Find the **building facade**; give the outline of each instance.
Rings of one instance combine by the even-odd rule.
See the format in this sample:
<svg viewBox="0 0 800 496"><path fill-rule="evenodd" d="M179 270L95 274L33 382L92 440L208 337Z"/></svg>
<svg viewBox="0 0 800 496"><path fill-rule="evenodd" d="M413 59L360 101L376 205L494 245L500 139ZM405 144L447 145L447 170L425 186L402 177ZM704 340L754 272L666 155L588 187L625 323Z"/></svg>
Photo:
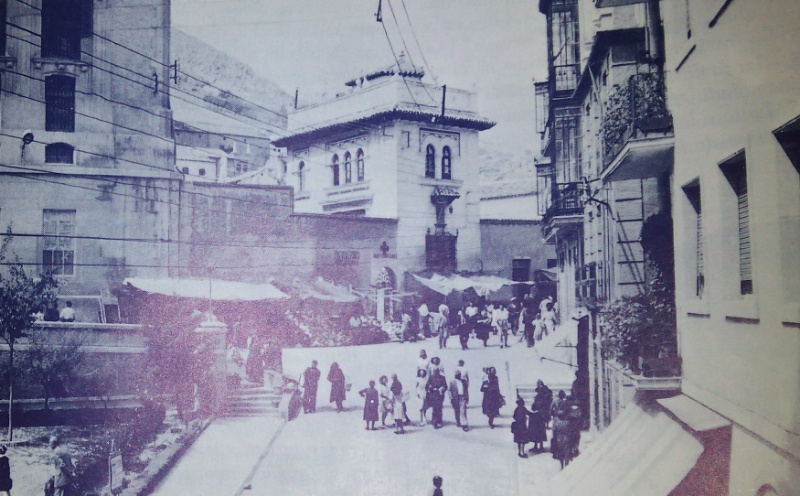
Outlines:
<svg viewBox="0 0 800 496"><path fill-rule="evenodd" d="M800 50L800 6L795 2L689 1L664 4L669 95L675 123L675 157L673 199L676 256L678 325L681 354L683 359L682 392L728 419L732 425L730 461L727 476L730 495L792 495L800 485L800 333L800 175L798 156L800 103L798 96L799 74L792 66Z"/></svg>
<svg viewBox="0 0 800 496"><path fill-rule="evenodd" d="M397 274L429 268L442 271L479 270L480 246L479 180L478 175L478 133L495 125L478 114L475 94L466 91L426 84L421 81L423 72L402 62L400 64L347 83L350 89L334 99L299 109L290 114L288 136L275 141L275 146L287 147L287 166L295 191L295 208L299 212L397 219L396 270Z"/></svg>

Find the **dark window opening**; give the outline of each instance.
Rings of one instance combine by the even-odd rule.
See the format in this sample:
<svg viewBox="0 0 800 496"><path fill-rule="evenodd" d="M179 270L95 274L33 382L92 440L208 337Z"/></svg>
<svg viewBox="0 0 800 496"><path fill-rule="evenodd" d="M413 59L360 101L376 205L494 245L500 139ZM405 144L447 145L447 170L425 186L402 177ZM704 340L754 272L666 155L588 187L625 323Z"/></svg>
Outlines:
<svg viewBox="0 0 800 496"><path fill-rule="evenodd" d="M357 150L357 181L362 183L365 179L365 172L364 153L362 149Z"/></svg>
<svg viewBox="0 0 800 496"><path fill-rule="evenodd" d="M182 169L182 173L188 175L190 171L188 167L183 167Z"/></svg>
<svg viewBox="0 0 800 496"><path fill-rule="evenodd" d="M42 4L41 57L55 57L79 60L81 52L81 38L91 36L93 28L93 0L43 0Z"/></svg>
<svg viewBox="0 0 800 496"><path fill-rule="evenodd" d="M6 55L6 34L7 0L0 0L0 56Z"/></svg>
<svg viewBox="0 0 800 496"><path fill-rule="evenodd" d="M45 131L75 132L75 79L67 76L57 76L49 76L45 78L45 92L46 116Z"/></svg>
<svg viewBox="0 0 800 496"><path fill-rule="evenodd" d="M300 161L299 165L298 166L298 191L302 192L305 188L305 165L303 161Z"/></svg>
<svg viewBox="0 0 800 496"><path fill-rule="evenodd" d="M736 196L738 245L739 257L740 295L753 294L751 248L749 222L749 203L747 185L746 158L743 150L720 165L722 171Z"/></svg>
<svg viewBox="0 0 800 496"><path fill-rule="evenodd" d="M54 143L45 146L45 163L55 163L72 164L74 159L73 160L74 149L71 145L64 143Z"/></svg>
<svg viewBox="0 0 800 496"><path fill-rule="evenodd" d="M435 154L435 149L433 145L429 144L426 148L425 178L435 178L436 159Z"/></svg>
<svg viewBox="0 0 800 496"><path fill-rule="evenodd" d="M344 165L345 179L345 183L348 184L352 182L352 167L351 154L347 151L344 156Z"/></svg>
<svg viewBox="0 0 800 496"><path fill-rule="evenodd" d="M333 155L331 165L333 177L333 186L338 186L340 183L340 174L339 159L338 155Z"/></svg>
<svg viewBox="0 0 800 496"><path fill-rule="evenodd" d="M199 176L205 176L206 172L207 171L203 168L200 168L198 172Z"/></svg>
<svg viewBox="0 0 800 496"><path fill-rule="evenodd" d="M704 257L704 246L701 201L700 188L699 183L695 185L687 186L683 188L686 196L694 211L695 216L694 221L694 235L692 239L694 243L695 257L695 296L702 297L704 293L705 278Z"/></svg>
<svg viewBox="0 0 800 496"><path fill-rule="evenodd" d="M451 155L451 151L449 147L445 146L442 151L442 156L441 165L442 169L441 174L442 179L452 179Z"/></svg>

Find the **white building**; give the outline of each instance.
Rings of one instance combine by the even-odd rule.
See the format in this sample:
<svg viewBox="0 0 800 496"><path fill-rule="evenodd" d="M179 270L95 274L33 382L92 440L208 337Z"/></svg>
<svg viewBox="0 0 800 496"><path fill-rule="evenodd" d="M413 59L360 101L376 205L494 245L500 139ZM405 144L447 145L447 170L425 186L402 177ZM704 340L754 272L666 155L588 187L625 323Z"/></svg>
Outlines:
<svg viewBox="0 0 800 496"><path fill-rule="evenodd" d="M478 114L475 93L422 83L423 72L402 62L394 66L346 83L349 89L332 100L297 109L289 115L288 136L274 141L275 146L287 147L288 183L295 187L295 209L299 212L365 216L398 219L397 245L391 248L397 255L397 268L402 272L427 268L479 270L480 230L478 159L478 134L495 124Z"/></svg>

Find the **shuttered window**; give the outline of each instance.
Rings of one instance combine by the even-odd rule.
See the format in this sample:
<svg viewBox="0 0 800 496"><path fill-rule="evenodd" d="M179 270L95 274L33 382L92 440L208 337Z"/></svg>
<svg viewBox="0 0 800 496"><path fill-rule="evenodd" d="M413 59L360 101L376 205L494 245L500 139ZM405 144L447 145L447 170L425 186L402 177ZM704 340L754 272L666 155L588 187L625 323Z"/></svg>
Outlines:
<svg viewBox="0 0 800 496"><path fill-rule="evenodd" d="M452 164L451 151L449 146L445 146L442 150L441 169L442 179L452 179Z"/></svg>
<svg viewBox="0 0 800 496"><path fill-rule="evenodd" d="M345 183L348 184L352 182L352 161L350 152L346 152L344 156L344 165L345 179Z"/></svg>
<svg viewBox="0 0 800 496"><path fill-rule="evenodd" d="M433 145L429 144L426 148L425 178L435 178L436 160L436 156L435 149Z"/></svg>
<svg viewBox="0 0 800 496"><path fill-rule="evenodd" d="M690 186L685 186L683 189L687 199L692 207L694 215L694 222L689 221L694 234L690 239L694 241L695 267L695 296L702 297L704 293L705 279L704 240L701 203L700 188L699 184L696 183Z"/></svg>
<svg viewBox="0 0 800 496"><path fill-rule="evenodd" d="M340 183L340 174L339 159L338 155L333 155L331 165L333 177L332 180L333 186L338 186Z"/></svg>
<svg viewBox="0 0 800 496"><path fill-rule="evenodd" d="M74 275L75 243L75 224L76 210L53 210L45 209L43 213L43 242L42 261L45 271L54 275Z"/></svg>
<svg viewBox="0 0 800 496"><path fill-rule="evenodd" d="M357 154L357 178L358 182L363 182L365 179L365 170L364 153L362 149L358 149Z"/></svg>
<svg viewBox="0 0 800 496"><path fill-rule="evenodd" d="M75 132L75 79L71 77L55 75L56 76L49 76L45 78L45 92L46 114L45 131Z"/></svg>
<svg viewBox="0 0 800 496"><path fill-rule="evenodd" d="M749 223L749 206L747 184L746 162L743 150L721 164L719 164L730 185L736 197L736 204L738 248L740 291L741 295L753 294L751 247Z"/></svg>

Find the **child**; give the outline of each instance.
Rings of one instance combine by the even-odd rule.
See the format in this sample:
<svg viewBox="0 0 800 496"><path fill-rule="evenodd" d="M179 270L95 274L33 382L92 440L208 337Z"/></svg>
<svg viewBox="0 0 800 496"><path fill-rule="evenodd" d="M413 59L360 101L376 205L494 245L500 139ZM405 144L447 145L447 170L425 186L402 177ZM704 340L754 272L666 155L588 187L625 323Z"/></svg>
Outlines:
<svg viewBox="0 0 800 496"><path fill-rule="evenodd" d="M432 496L443 496L443 492L441 488L443 481L442 477L438 476L434 476L433 481L434 489L432 493L431 492Z"/></svg>

